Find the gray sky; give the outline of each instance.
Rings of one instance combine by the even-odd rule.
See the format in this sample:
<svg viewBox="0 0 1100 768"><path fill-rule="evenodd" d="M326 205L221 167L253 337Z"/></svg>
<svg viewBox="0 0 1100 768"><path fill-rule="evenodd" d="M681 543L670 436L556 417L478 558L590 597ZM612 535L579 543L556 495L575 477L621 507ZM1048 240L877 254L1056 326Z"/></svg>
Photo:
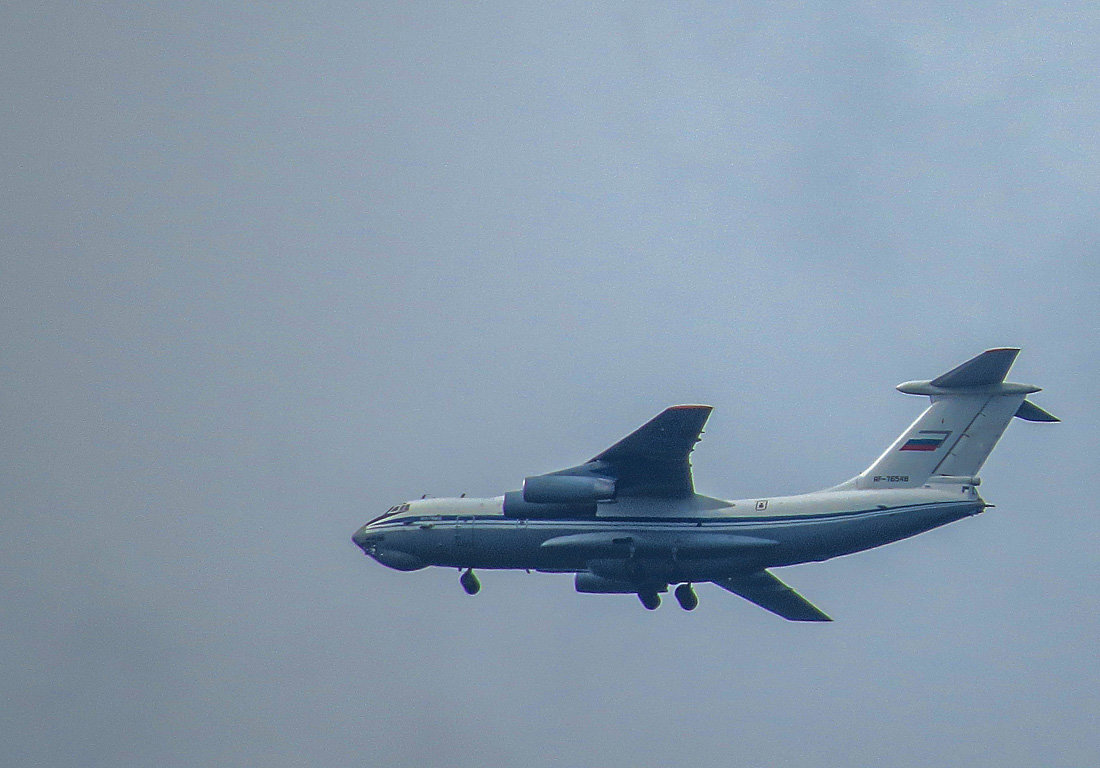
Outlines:
<svg viewBox="0 0 1100 768"><path fill-rule="evenodd" d="M278 4L215 3L11 4L0 11L1 173L0 534L0 752L12 766L313 765L1082 766L1100 757L1096 476L1100 139L1100 12L1090 3L793 3L731 9L728 4ZM1061 426L1014 423L982 473L991 512L883 549L779 573L837 620L828 626L790 624L717 589L700 588L701 609L645 611L632 597L575 595L569 577L485 572L479 597L464 596L452 571L392 572L362 557L349 540L355 527L395 502L422 495L492 495L596 453L672 402L707 402L717 407L694 460L699 491L729 497L809 491L855 475L920 411L921 402L892 391L897 381L934 376L990 346L1023 346L1012 378L1046 387L1034 400L1066 420Z"/></svg>

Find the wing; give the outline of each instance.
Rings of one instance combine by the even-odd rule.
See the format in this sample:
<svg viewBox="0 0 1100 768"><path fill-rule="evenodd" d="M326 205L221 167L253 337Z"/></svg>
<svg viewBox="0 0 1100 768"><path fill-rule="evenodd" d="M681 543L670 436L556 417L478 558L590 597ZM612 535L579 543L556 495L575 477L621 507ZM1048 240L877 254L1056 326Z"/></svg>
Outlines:
<svg viewBox="0 0 1100 768"><path fill-rule="evenodd" d="M599 473L616 479L616 495L673 498L691 496L694 492L689 456L712 410L708 405L681 405L668 408L650 421L590 460L589 465L597 464L601 466Z"/></svg>
<svg viewBox="0 0 1100 768"><path fill-rule="evenodd" d="M594 515L597 503L619 497L644 497L662 499L690 498L694 493L689 456L712 409L701 405L683 405L670 407L638 429L584 464L550 473L525 478L522 492L505 493L504 514L509 516L582 513Z"/></svg>
<svg viewBox="0 0 1100 768"><path fill-rule="evenodd" d="M800 595L794 590L768 571L762 570L747 576L717 580L713 583L756 604L765 609L791 621L833 621L830 617Z"/></svg>

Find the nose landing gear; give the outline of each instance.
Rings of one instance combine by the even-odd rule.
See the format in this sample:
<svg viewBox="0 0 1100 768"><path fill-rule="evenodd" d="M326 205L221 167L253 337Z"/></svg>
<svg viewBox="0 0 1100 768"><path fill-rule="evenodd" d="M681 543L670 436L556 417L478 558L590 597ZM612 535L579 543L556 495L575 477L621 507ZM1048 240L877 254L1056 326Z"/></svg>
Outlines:
<svg viewBox="0 0 1100 768"><path fill-rule="evenodd" d="M677 600L682 608L686 611L694 610L698 604L698 598L690 583L686 583L678 586L674 593Z"/></svg>
<svg viewBox="0 0 1100 768"><path fill-rule="evenodd" d="M460 583L466 593L470 595L476 595L480 590L480 583L478 579L471 569L467 569L460 577Z"/></svg>

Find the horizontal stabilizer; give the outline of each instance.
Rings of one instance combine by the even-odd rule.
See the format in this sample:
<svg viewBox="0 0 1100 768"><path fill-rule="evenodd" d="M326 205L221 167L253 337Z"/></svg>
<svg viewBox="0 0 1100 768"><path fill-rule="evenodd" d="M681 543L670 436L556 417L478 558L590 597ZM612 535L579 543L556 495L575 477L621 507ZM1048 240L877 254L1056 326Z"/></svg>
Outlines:
<svg viewBox="0 0 1100 768"><path fill-rule="evenodd" d="M1026 400L1021 403L1019 408L1014 415L1018 418L1028 421L1037 422L1059 422L1060 419L1034 404Z"/></svg>
<svg viewBox="0 0 1100 768"><path fill-rule="evenodd" d="M1020 351L1016 348L1000 348L988 350L931 381L931 385L942 388L963 388L987 386L1002 383Z"/></svg>
<svg viewBox="0 0 1100 768"><path fill-rule="evenodd" d="M832 621L830 617L800 595L794 590L768 571L762 570L750 575L719 580L712 582L719 586L752 602L765 609L791 621L823 622Z"/></svg>

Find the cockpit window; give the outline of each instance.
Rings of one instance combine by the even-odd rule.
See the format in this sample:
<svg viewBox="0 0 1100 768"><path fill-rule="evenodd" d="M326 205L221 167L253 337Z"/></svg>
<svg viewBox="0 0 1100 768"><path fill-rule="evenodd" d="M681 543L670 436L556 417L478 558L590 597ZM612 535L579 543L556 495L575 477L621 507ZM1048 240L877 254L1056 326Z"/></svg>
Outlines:
<svg viewBox="0 0 1100 768"><path fill-rule="evenodd" d="M381 515L369 521L368 525L378 522L394 515L406 512L410 509L410 505L407 503L397 505L393 506Z"/></svg>

